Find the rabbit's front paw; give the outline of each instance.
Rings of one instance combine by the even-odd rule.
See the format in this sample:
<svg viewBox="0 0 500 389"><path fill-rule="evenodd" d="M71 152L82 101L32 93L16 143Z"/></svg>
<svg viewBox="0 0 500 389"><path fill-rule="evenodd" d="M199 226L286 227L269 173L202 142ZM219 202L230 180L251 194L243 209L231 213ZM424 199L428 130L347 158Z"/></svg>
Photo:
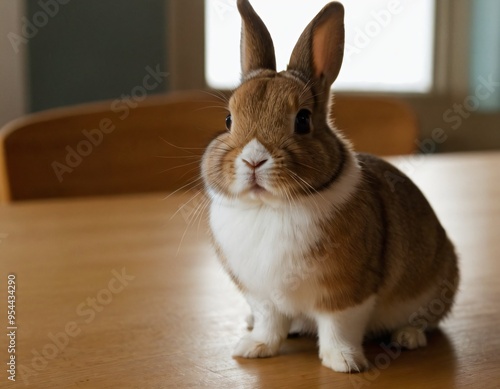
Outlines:
<svg viewBox="0 0 500 389"><path fill-rule="evenodd" d="M353 351L327 350L329 351L322 352L320 356L323 365L337 372L343 372L347 373L356 372L360 372L365 370L369 368L369 364L362 351L363 350L351 352Z"/></svg>
<svg viewBox="0 0 500 389"><path fill-rule="evenodd" d="M251 335L247 335L242 338L237 345L233 353L233 357L254 358L258 358L269 357L277 355L279 347L279 344L268 344L264 342L253 339Z"/></svg>

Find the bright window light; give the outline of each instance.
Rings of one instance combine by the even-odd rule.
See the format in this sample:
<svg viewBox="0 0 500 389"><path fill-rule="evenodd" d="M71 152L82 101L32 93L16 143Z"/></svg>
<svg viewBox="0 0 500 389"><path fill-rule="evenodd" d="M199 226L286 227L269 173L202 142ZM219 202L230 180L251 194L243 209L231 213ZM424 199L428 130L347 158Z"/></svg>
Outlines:
<svg viewBox="0 0 500 389"><path fill-rule="evenodd" d="M429 92L432 86L434 38L434 22L435 0L341 0L347 12L345 13L346 42L343 66L338 79L333 86L335 90L401 92L413 92L422 93ZM231 89L238 85L240 79L239 46L241 23L236 6L236 0L205 0L206 30L206 78L209 86L220 89ZM274 41L277 59L278 70L284 70L296 41L305 27L316 14L329 1L325 0L251 0L252 5L268 27Z"/></svg>

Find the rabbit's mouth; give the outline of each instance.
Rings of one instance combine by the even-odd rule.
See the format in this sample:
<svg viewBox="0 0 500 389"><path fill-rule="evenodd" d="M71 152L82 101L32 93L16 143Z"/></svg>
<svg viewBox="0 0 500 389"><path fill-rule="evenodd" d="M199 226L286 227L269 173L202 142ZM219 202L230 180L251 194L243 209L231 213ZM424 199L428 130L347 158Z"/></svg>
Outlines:
<svg viewBox="0 0 500 389"><path fill-rule="evenodd" d="M255 181L250 184L247 188L238 195L238 198L244 201L248 201L262 203L262 202L267 203L270 201L274 203L279 199L268 189Z"/></svg>
<svg viewBox="0 0 500 389"><path fill-rule="evenodd" d="M261 195L270 194L269 190L264 187L261 183L256 180L254 180L250 182L247 188L241 194L245 195L246 194L251 196L252 197L258 197Z"/></svg>
<svg viewBox="0 0 500 389"><path fill-rule="evenodd" d="M247 191L257 193L262 192L266 192L268 191L265 186L266 179L265 178L266 173L252 171L254 172L248 174L247 183Z"/></svg>

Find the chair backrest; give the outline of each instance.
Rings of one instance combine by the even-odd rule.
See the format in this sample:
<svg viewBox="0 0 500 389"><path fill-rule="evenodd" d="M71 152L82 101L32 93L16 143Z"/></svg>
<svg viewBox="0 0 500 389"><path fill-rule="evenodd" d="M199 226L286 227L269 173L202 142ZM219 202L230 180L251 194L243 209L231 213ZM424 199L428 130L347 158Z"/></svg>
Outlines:
<svg viewBox="0 0 500 389"><path fill-rule="evenodd" d="M0 131L0 198L2 202L43 198L114 194L155 191L172 191L190 184L202 186L199 177L199 161L204 148L213 137L224 128L224 120L227 113L224 101L210 92L178 92L148 97L142 101L118 100L57 109L30 115L7 124ZM417 135L416 120L411 110L399 101L366 97L337 96L334 107L336 124L354 144L356 149L381 155L402 154L414 151L414 141Z"/></svg>
<svg viewBox="0 0 500 389"><path fill-rule="evenodd" d="M407 103L395 98L335 94L332 114L337 128L341 130L352 143L357 151L370 153L380 156L401 155L414 153L416 149L416 142L419 136L419 130L417 117L414 111Z"/></svg>

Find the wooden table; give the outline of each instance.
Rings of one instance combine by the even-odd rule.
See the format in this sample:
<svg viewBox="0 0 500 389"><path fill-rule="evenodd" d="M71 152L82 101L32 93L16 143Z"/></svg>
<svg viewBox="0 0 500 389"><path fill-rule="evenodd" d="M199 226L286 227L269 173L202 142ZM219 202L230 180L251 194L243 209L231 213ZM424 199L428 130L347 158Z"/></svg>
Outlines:
<svg viewBox="0 0 500 389"><path fill-rule="evenodd" d="M204 223L197 220L189 225L186 216L192 212L197 199L178 212L179 207L189 199L189 195L176 195L166 199L160 194L15 203L0 208L0 323L7 334L7 274L16 274L16 383L7 380L6 366L9 337L2 336L0 342L0 387L59 388L304 388L500 388L500 152L423 157L405 157L392 160L414 178L431 201L458 249L462 276L461 288L453 314L429 340L428 348L394 355L383 349L379 340L366 343L367 355L375 366L371 371L351 375L336 373L320 365L314 338L295 338L286 340L279 357L256 360L236 360L231 358L232 348L245 329L244 317L248 312L247 306L220 267L208 242Z"/></svg>

